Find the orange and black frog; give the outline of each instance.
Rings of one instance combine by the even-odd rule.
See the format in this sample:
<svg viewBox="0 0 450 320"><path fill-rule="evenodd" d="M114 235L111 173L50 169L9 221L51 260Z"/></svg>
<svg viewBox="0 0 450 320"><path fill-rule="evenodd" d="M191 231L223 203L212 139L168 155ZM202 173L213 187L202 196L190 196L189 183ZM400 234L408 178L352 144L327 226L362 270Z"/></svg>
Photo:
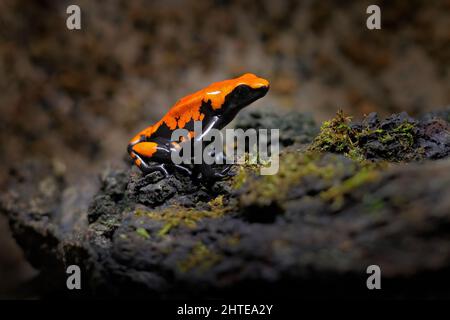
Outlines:
<svg viewBox="0 0 450 320"><path fill-rule="evenodd" d="M193 144L198 143L203 144L202 139L212 128L220 130L232 121L239 111L266 94L269 89L269 81L248 73L237 78L216 82L201 90L180 99L161 120L138 133L128 144L128 152L141 171L146 174L156 171L161 171L165 176L174 168L197 178L200 173L205 180L219 179L227 176L231 165L227 165L219 171L206 164L196 165L192 171L187 165L173 163L171 159L171 152L180 150L180 141L172 141L171 137L174 130L179 129L185 129L189 131L189 138ZM194 121L201 121L203 130L202 135L194 136ZM150 161L157 164L150 165Z"/></svg>

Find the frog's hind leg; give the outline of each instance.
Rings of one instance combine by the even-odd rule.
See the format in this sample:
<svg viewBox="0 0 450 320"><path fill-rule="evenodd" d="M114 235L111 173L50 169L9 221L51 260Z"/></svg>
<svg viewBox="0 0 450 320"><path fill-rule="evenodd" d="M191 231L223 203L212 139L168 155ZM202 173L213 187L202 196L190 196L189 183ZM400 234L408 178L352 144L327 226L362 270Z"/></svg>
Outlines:
<svg viewBox="0 0 450 320"><path fill-rule="evenodd" d="M128 152L133 159L136 165L144 174L148 174L157 171L161 172L166 177L169 173L166 164L162 160L159 155L161 153L160 148L156 142L150 141L138 141L138 142L128 145ZM158 163L150 166L149 162L156 162Z"/></svg>
<svg viewBox="0 0 450 320"><path fill-rule="evenodd" d="M186 167L185 167L182 165L173 164L174 168L175 168L179 171L184 173L185 174L189 176L193 176L191 175L193 174L191 170Z"/></svg>
<svg viewBox="0 0 450 320"><path fill-rule="evenodd" d="M178 171L189 176L192 176L192 171L188 168L182 164L177 164L173 162L172 157L172 152L179 152L180 145L169 140L161 138L156 140L158 143L158 149L155 156L158 160L163 162L167 164L168 166L172 167Z"/></svg>
<svg viewBox="0 0 450 320"><path fill-rule="evenodd" d="M151 165L138 154L132 151L133 152L130 152L131 157L134 159L134 162L139 169L146 175L151 173L157 171L161 172L165 177L168 176L169 173L164 163L160 163L152 165Z"/></svg>
<svg viewBox="0 0 450 320"><path fill-rule="evenodd" d="M184 173L190 176L192 174L191 170L180 164L173 163L171 156L171 152L176 150L176 146L167 139L157 138L151 141L147 141L139 142L128 147L128 151L133 159L135 159L135 164L140 168L143 173L147 174L156 171L161 171L165 176L169 175L170 169L175 169ZM159 164L153 165L149 165L149 162L156 162Z"/></svg>

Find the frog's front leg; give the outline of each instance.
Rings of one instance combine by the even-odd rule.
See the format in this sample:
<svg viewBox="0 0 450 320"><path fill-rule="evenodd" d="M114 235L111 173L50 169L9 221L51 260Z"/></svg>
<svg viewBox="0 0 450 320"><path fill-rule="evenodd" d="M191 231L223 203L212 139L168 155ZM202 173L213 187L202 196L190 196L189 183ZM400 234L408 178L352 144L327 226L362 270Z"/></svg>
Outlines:
<svg viewBox="0 0 450 320"><path fill-rule="evenodd" d="M232 167L231 163L230 165L224 165L224 168L219 169L213 168L211 165L203 164L198 166L197 169L201 175L201 180L207 182L212 182L226 178L234 175L235 174L229 172Z"/></svg>
<svg viewBox="0 0 450 320"><path fill-rule="evenodd" d="M229 173L229 172L233 165L224 163L229 162L226 156L222 151L216 154L214 149L208 151L210 157L214 157L214 163L219 164L223 164L220 169L213 168L211 165L204 163L196 166L195 170L197 174L201 174L203 180L209 182L222 179L234 175ZM206 125L201 135L197 136L193 139L194 149L195 150L195 145L202 150L205 150L211 142L207 141L204 141L204 138L209 135L212 129L220 129L224 124L222 119L214 115Z"/></svg>
<svg viewBox="0 0 450 320"><path fill-rule="evenodd" d="M208 150L209 157L214 159L214 163L211 164L203 163L197 166L198 173L201 174L202 180L207 182L211 182L216 180L220 180L234 175L234 173L230 173L230 169L233 167L233 163L228 163L232 159L227 158L225 154L221 152L216 153L214 149L212 150Z"/></svg>
<svg viewBox="0 0 450 320"><path fill-rule="evenodd" d="M216 154L213 152L209 155L215 158L215 164L219 164L219 167L214 167L204 164L201 168L202 175L208 180L215 179L221 179L235 175L229 170L233 167L233 163L230 158L229 158L222 152ZM230 161L232 163L226 163Z"/></svg>

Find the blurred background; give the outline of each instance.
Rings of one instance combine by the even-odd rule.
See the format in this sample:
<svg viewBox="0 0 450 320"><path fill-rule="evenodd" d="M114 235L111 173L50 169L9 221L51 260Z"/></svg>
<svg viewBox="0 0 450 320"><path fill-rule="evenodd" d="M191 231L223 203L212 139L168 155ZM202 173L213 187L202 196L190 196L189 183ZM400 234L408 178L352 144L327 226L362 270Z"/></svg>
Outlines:
<svg viewBox="0 0 450 320"><path fill-rule="evenodd" d="M271 80L271 90L268 96L251 107L310 112L318 122L333 116L338 107L357 118L373 111L385 115L405 110L412 116L450 104L450 1L391 0L387 1L273 1L269 0L165 1L50 1L1 0L0 7L0 193L7 190L6 176L12 165L30 158L43 158L60 168L72 183L89 183L95 193L95 179L103 167L124 164L126 143L137 131L156 121L180 98L213 82L251 72ZM19 297L21 285L36 273L24 260L21 252L10 235L6 219L0 214L0 297ZM66 28L66 7L71 4L80 5L82 30L73 32ZM366 28L366 7L374 3L381 7L382 29L371 31ZM79 203L81 213L86 203Z"/></svg>

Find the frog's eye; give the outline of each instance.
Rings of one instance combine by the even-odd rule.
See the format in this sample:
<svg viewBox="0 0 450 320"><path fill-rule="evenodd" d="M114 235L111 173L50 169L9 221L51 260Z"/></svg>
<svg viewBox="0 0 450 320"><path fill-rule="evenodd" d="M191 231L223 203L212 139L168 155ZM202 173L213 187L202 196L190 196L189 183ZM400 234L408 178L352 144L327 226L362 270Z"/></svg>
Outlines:
<svg viewBox="0 0 450 320"><path fill-rule="evenodd" d="M250 92L250 87L246 85L240 85L235 88L236 92L239 97L243 97L247 96Z"/></svg>

